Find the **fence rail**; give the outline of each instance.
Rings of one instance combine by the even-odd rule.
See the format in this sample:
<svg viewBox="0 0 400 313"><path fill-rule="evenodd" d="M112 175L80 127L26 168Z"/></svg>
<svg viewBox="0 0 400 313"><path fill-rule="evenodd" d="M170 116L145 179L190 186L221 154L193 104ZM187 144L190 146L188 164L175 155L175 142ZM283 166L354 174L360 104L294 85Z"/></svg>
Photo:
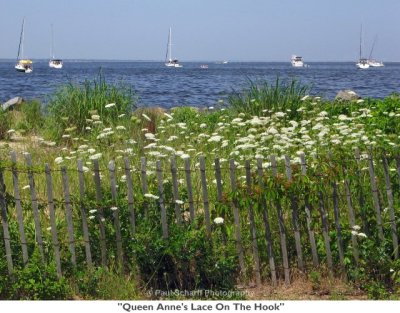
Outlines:
<svg viewBox="0 0 400 313"><path fill-rule="evenodd" d="M36 248L44 262L55 262L59 277L63 275L62 265L68 258L73 267L82 261L89 267L96 265L108 266L112 255L122 269L135 258L128 258L130 241L137 235L138 223L149 218L150 210L156 210L161 228L160 236L168 242L172 223L181 227L192 223L203 228L208 236L214 236L213 220L217 217L223 218L225 227L232 228L226 240L235 243L240 272L244 276L250 264L252 275L257 285L267 280L275 286L280 278L289 284L294 270L302 272L322 266L327 268L331 274L344 274L346 270L345 258L351 256L357 265L360 260L360 242L366 237L377 242L390 242L390 249L385 249L388 256L394 259L399 258L398 237L400 202L400 157L383 153L374 155L370 152L362 153L356 149L354 157L336 159L331 155L309 165L303 153L295 163L288 155L278 159L273 155L267 160L246 161L241 164L232 159L225 162L218 158L210 160L201 155L196 165L188 158L178 161L174 156L168 161L157 160L151 170L147 159L142 157L139 166L133 167L127 157L121 161L111 160L106 168L101 167L98 160L93 160L90 168L86 168L82 160L77 161L76 168L41 166L33 166L30 154L24 154L24 162L18 163L16 152L11 152L9 160L0 160L0 205L2 230L1 257L6 259L9 274L13 273L15 263L25 267ZM33 235L26 230L34 228Z"/></svg>

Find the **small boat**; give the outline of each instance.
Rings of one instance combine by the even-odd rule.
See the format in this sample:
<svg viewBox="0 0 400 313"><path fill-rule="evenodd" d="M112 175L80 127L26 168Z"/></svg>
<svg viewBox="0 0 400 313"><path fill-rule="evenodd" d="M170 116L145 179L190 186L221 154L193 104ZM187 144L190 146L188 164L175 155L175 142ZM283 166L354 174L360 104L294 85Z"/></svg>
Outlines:
<svg viewBox="0 0 400 313"><path fill-rule="evenodd" d="M304 67L304 63L302 57L300 56L292 55L291 62L292 66L295 67Z"/></svg>
<svg viewBox="0 0 400 313"><path fill-rule="evenodd" d="M356 64L357 68L362 69L366 69L370 67L369 60L365 58L360 58L358 62Z"/></svg>
<svg viewBox="0 0 400 313"><path fill-rule="evenodd" d="M199 66L201 67L200 68L204 69L208 69L208 65L207 64L203 64Z"/></svg>
<svg viewBox="0 0 400 313"><path fill-rule="evenodd" d="M22 23L22 27L20 37L18 52L17 61L15 67L15 68L18 72L31 73L33 70L32 64L33 64L32 60L28 59L24 59L24 30L25 18L24 18Z"/></svg>
<svg viewBox="0 0 400 313"><path fill-rule="evenodd" d="M370 67L369 60L367 58L363 58L362 55L362 24L361 26L360 35L360 39L359 56L359 60L356 64L356 67L360 69L368 69Z"/></svg>
<svg viewBox="0 0 400 313"><path fill-rule="evenodd" d="M61 59L57 59L55 58L54 49L54 36L53 25L51 25L51 51L50 55L51 59L49 61L49 66L50 68L61 69L63 66L63 62Z"/></svg>
<svg viewBox="0 0 400 313"><path fill-rule="evenodd" d="M372 54L377 40L377 36L375 36L374 40L369 57L368 62L368 64L372 67L383 67L384 65L385 64L381 61L378 61L372 58Z"/></svg>
<svg viewBox="0 0 400 313"><path fill-rule="evenodd" d="M383 67L384 65L385 64L381 61L378 61L374 59L370 59L369 58L368 63L371 67Z"/></svg>
<svg viewBox="0 0 400 313"><path fill-rule="evenodd" d="M172 56L172 31L171 27L170 27L168 39L167 50L166 55L165 66L170 67L176 68L180 68L183 66L179 63L178 59L173 59Z"/></svg>

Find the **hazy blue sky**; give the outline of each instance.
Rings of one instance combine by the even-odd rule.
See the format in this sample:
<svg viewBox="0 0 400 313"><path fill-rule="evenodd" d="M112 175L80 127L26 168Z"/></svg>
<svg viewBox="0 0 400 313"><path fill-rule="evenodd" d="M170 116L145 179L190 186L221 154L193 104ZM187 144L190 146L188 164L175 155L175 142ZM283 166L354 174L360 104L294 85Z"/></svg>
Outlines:
<svg viewBox="0 0 400 313"><path fill-rule="evenodd" d="M26 16L25 39L25 56L32 58L48 58L50 53L50 24L54 23L56 56L61 58L94 59L159 60L164 59L169 26L173 27L174 56L182 60L226 60L261 61L287 61L292 54L302 55L306 61L350 61L358 58L360 24L364 26L365 53L368 57L374 37L379 36L374 52L375 57L384 61L400 61L400 0L0 0L0 58L16 58L22 18Z"/></svg>

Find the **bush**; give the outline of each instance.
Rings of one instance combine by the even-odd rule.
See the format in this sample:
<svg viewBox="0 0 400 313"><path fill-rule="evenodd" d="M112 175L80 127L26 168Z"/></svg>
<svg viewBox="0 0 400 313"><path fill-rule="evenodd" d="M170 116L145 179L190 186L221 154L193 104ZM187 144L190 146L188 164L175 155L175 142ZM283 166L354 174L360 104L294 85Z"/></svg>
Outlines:
<svg viewBox="0 0 400 313"><path fill-rule="evenodd" d="M50 101L47 107L50 119L50 128L54 139L60 139L66 129L73 130L75 135L80 135L84 133L86 127L92 125L91 117L98 114L103 125L115 125L120 114L128 114L136 107L134 99L134 94L132 90L125 86L116 86L108 84L105 80L104 76L100 73L98 77L92 81L87 80L81 85L77 85L72 82L56 92ZM115 102L115 106L107 108L104 106Z"/></svg>
<svg viewBox="0 0 400 313"><path fill-rule="evenodd" d="M11 127L11 120L8 112L6 112L1 109L0 110L0 140L5 139L7 136L7 132Z"/></svg>
<svg viewBox="0 0 400 313"><path fill-rule="evenodd" d="M289 115L293 115L297 114L296 110L302 105L301 99L310 91L310 87L301 84L297 81L293 80L290 82L281 82L278 76L274 85L267 82L255 83L250 80L250 85L246 90L232 94L229 98L229 102L232 108L239 112L247 113L251 115L262 116L264 110L282 111L291 110Z"/></svg>
<svg viewBox="0 0 400 313"><path fill-rule="evenodd" d="M158 231L153 231L146 233L138 234L135 238L133 245L136 255L136 259L142 280L146 283L144 287L148 289L160 290L164 291L171 290L189 291L202 289L203 290L234 290L238 273L237 259L235 255L233 247L224 246L221 241L212 242L207 236L204 229L199 229L192 228L189 224L184 226L174 226L169 229L169 236L168 240L162 239Z"/></svg>
<svg viewBox="0 0 400 313"><path fill-rule="evenodd" d="M12 277L9 277L6 271L7 268L5 262L0 262L0 299L7 299L14 300L18 299L25 300L59 300L71 298L70 288L65 278L58 279L55 264L52 263L48 265L43 263L39 254L36 249L27 266L23 268L15 268Z"/></svg>

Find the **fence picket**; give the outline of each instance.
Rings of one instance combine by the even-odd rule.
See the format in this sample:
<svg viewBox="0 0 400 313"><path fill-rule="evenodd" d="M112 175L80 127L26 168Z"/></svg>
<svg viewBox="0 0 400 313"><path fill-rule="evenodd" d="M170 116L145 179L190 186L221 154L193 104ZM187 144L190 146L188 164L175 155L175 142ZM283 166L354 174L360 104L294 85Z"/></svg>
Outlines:
<svg viewBox="0 0 400 313"><path fill-rule="evenodd" d="M41 226L40 217L38 206L38 201L34 176L32 169L32 162L30 154L26 153L25 156L25 161L27 165L28 169L28 180L30 188L30 196L31 200L33 217L35 226L35 235L39 250L40 255L43 261L45 260L44 249L42 230Z"/></svg>
<svg viewBox="0 0 400 313"><path fill-rule="evenodd" d="M61 263L60 254L60 247L58 239L56 218L55 211L54 203L53 188L53 184L52 180L51 171L49 166L46 162L45 167L46 181L47 191L48 205L50 218L51 230L52 240L54 253L56 265L57 275L60 278L62 275Z"/></svg>
<svg viewBox="0 0 400 313"><path fill-rule="evenodd" d="M301 271L304 271L304 266L303 255L301 245L301 239L299 223L298 202L297 198L293 192L290 192L289 195L291 204L292 218L293 228L295 240L296 252L297 252L298 266ZM293 179L292 174L291 163L289 155L285 155L285 161L286 175L289 182L292 182Z"/></svg>
<svg viewBox="0 0 400 313"><path fill-rule="evenodd" d="M281 204L279 199L277 198L275 201L275 205L277 212L280 237L281 249L283 265L284 270L285 282L286 284L290 284L290 273L288 256L286 234L286 230L283 217ZM273 178L277 178L278 173L276 159L274 155L271 155L270 158Z"/></svg>
<svg viewBox="0 0 400 313"><path fill-rule="evenodd" d="M19 188L19 183L18 172L16 168L16 154L13 150L10 155L11 156L12 170L13 184L15 204L16 209L18 226L21 245L23 261L23 263L25 266L28 262L29 257L28 254L27 242L25 233L24 224L24 219Z"/></svg>
<svg viewBox="0 0 400 313"><path fill-rule="evenodd" d="M235 172L236 166L234 160L230 159L229 163L230 173L230 180L231 188L233 195L232 204L234 219L235 229L235 233L236 247L239 259L239 263L242 275L245 273L245 268L244 253L242 245L240 222L239 210L238 205L236 191L237 191L236 186L236 177Z"/></svg>
<svg viewBox="0 0 400 313"><path fill-rule="evenodd" d="M83 163L81 159L78 159L77 165L79 182L80 200L80 211L81 215L82 223L83 238L85 247L86 262L89 268L91 268L93 264L92 262L92 258L90 244L90 236L88 228L86 208L84 203L85 195L85 185L84 178Z"/></svg>
<svg viewBox="0 0 400 313"><path fill-rule="evenodd" d="M312 227L312 217L311 213L312 209L309 199L309 188L306 188L305 191L304 202L305 206L306 220L308 233L311 249L313 264L314 267L318 267L319 263L314 231ZM301 167L301 171L303 176L307 176L307 166L304 153L300 153Z"/></svg>
<svg viewBox="0 0 400 313"><path fill-rule="evenodd" d="M165 199L163 183L163 176L161 162L160 160L157 160L156 165L157 178L158 182L159 201L159 205L161 210L161 214L162 232L163 239L168 239L169 235L168 233L167 214L165 204Z"/></svg>
<svg viewBox="0 0 400 313"><path fill-rule="evenodd" d="M195 213L193 195L193 190L192 186L191 171L190 160L191 159L187 158L184 160L185 172L186 184L187 188L188 198L189 207L190 219L192 221L194 221L195 217Z"/></svg>
<svg viewBox="0 0 400 313"><path fill-rule="evenodd" d="M365 196L364 195L362 183L361 162L361 157L360 152L358 148L356 148L354 154L355 152L355 158L357 166L356 165L356 170L358 198L359 205L361 218L362 218L363 225L363 229L364 233L370 236L371 233L369 227L369 223L366 214Z"/></svg>
<svg viewBox="0 0 400 313"><path fill-rule="evenodd" d="M355 224L356 226L356 221L353 206L352 197L351 199L350 183L348 179L346 178L344 182L345 188L346 199L347 203L348 211L349 224L352 229L354 229ZM352 246L354 260L355 260L357 264L359 261L359 255L358 246L357 235L353 234L351 234Z"/></svg>
<svg viewBox="0 0 400 313"><path fill-rule="evenodd" d="M142 193L144 194L148 194L148 189L147 170L147 161L145 157L141 157L141 171L140 169L141 177ZM145 196L143 203L144 212L144 216L147 220L148 216L148 202Z"/></svg>
<svg viewBox="0 0 400 313"><path fill-rule="evenodd" d="M263 221L265 230L265 236L267 244L267 249L271 274L272 284L275 287L277 284L277 279L275 262L275 258L273 248L273 244L270 225L269 220L269 214L266 200L263 192L265 189L263 166L262 159L257 159L257 166L258 182L262 192L261 197L261 204L263 217Z"/></svg>
<svg viewBox="0 0 400 313"><path fill-rule="evenodd" d="M181 225L182 223L181 206L182 205L177 202L181 200L179 199L178 182L178 177L176 161L175 156L173 156L170 161L171 163L171 168L172 184L172 188L174 204L176 219L178 225Z"/></svg>
<svg viewBox="0 0 400 313"><path fill-rule="evenodd" d="M62 182L64 194L66 213L67 228L69 241L69 250L71 254L71 261L74 266L76 266L76 261L75 242L73 228L72 210L69 190L68 177L67 173L66 168L65 166L62 166L61 170L62 178Z"/></svg>
<svg viewBox="0 0 400 313"><path fill-rule="evenodd" d="M376 220L378 232L378 236L381 241L384 241L384 237L382 221L381 214L381 209L378 192L378 188L377 186L374 167L372 153L370 152L368 153L369 171L371 186L371 188L373 199L375 210L376 216Z"/></svg>
<svg viewBox="0 0 400 313"><path fill-rule="evenodd" d="M255 273L256 283L259 288L261 285L261 280L260 263L258 247L257 238L256 228L254 215L253 204L251 200L248 205L248 210L250 225L250 231L252 242L253 257L254 261ZM251 172L250 163L247 159L245 163L246 174L247 196L252 195L252 185Z"/></svg>
<svg viewBox="0 0 400 313"><path fill-rule="evenodd" d="M126 179L127 187L128 207L130 214L131 235L132 238L135 235L136 231L136 223L134 199L133 182L132 178L130 165L128 157L124 157L124 166Z"/></svg>
<svg viewBox="0 0 400 313"><path fill-rule="evenodd" d="M205 219L206 231L209 236L211 235L211 225L210 216L209 205L208 192L206 176L205 164L205 160L204 156L201 155L199 158L200 166L201 181L202 189L202 194L204 210Z"/></svg>
<svg viewBox="0 0 400 313"><path fill-rule="evenodd" d="M394 203L393 192L392 190L390 177L389 168L389 167L387 158L384 153L382 156L382 160L384 172L386 189L387 196L388 202L388 208L390 219L391 230L393 249L395 259L399 258L398 243L398 239L396 223L396 218L394 208Z"/></svg>
<svg viewBox="0 0 400 313"><path fill-rule="evenodd" d="M345 269L344 266L344 249L342 235L342 231L340 221L339 201L338 198L338 189L337 184L336 182L332 182L332 196L335 222L336 232L337 243L338 249L340 266L342 271Z"/></svg>
<svg viewBox="0 0 400 313"><path fill-rule="evenodd" d="M333 268L333 263L331 250L330 245L330 241L328 223L328 215L325 208L323 193L320 191L318 192L319 204L318 209L320 213L321 220L322 226L322 231L323 235L326 254L328 268L332 274Z"/></svg>
<svg viewBox="0 0 400 313"><path fill-rule="evenodd" d="M100 251L101 249L101 263L103 266L107 266L107 253L105 229L105 224L104 226L105 221L103 209L102 204L102 199L101 182L99 164L96 158L93 162L94 180L96 192L97 212L99 227Z"/></svg>
<svg viewBox="0 0 400 313"><path fill-rule="evenodd" d="M118 205L117 186L116 181L115 164L114 160L111 160L108 165L109 172L110 176L110 183L112 200L114 206L112 207L113 213L114 226L116 238L117 254L117 259L120 266L122 270L124 265L123 254L122 239L120 223L119 214L120 209Z"/></svg>
<svg viewBox="0 0 400 313"><path fill-rule="evenodd" d="M214 163L215 174L216 180L217 202L221 202L223 201L223 197L222 180L221 173L220 160L219 158L215 158Z"/></svg>
<svg viewBox="0 0 400 313"><path fill-rule="evenodd" d="M9 275L12 275L14 270L13 260L12 258L11 241L9 229L9 225L7 213L6 191L6 187L4 182L3 171L0 167L0 204L1 216L3 232L6 256L8 271Z"/></svg>

